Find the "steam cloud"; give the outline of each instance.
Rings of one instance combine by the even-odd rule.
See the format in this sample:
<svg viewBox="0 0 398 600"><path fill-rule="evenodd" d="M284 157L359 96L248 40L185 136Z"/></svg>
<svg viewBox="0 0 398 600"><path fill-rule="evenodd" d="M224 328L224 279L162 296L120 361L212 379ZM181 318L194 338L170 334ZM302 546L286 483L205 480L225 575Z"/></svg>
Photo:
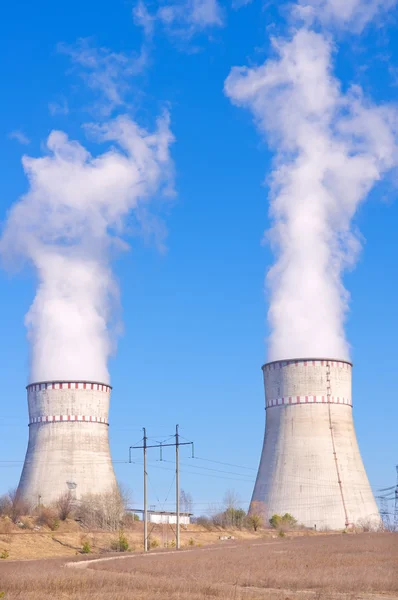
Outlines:
<svg viewBox="0 0 398 600"><path fill-rule="evenodd" d="M276 151L275 166L271 177L270 194L270 216L272 224L269 237L277 259L266 277L270 292L269 322L271 331L269 340L268 359L275 360L286 358L319 356L349 358L349 349L344 332L344 320L348 305L348 294L342 285L342 274L346 268L355 264L360 246L359 239L353 228L352 220L359 205L382 174L397 164L397 112L391 107L374 105L367 101L359 87L352 87L345 95L332 73L332 45L325 36L303 27L290 38L273 41L277 56L254 68L234 67L225 83L225 94L237 105L248 108L253 114L256 124Z"/></svg>
<svg viewBox="0 0 398 600"><path fill-rule="evenodd" d="M395 6L398 0L298 0L297 5L293 7L293 15L309 23L312 21L318 21L325 25L334 25L340 27L349 28L359 32L366 26L369 21L379 14L384 12Z"/></svg>
<svg viewBox="0 0 398 600"><path fill-rule="evenodd" d="M169 119L166 113L158 119L156 131L150 133L140 127L127 116L121 116L101 126L91 126L91 132L102 142L114 144L103 154L94 157L78 142L69 140L66 134L60 131L53 131L47 139L48 155L39 158L23 157L23 167L30 183L29 191L11 208L0 246L2 254L26 259L34 265L39 281L36 296L26 318L32 349L30 381L79 379L109 382L107 361L112 349L112 318L114 306L118 299L118 289L110 268L110 258L114 249L124 244L120 237L124 230L126 218L131 212L169 183L172 172L169 148L173 138L169 128Z"/></svg>

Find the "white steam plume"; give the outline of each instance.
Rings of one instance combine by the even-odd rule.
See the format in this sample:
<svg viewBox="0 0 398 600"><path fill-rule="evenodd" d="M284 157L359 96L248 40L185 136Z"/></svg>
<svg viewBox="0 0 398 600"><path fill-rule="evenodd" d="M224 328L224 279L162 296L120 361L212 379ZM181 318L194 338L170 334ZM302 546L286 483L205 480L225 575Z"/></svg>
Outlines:
<svg viewBox="0 0 398 600"><path fill-rule="evenodd" d="M79 379L108 382L107 360L112 349L112 325L113 305L118 299L118 291L110 266L110 255L114 247L124 245L120 237L123 232L125 220L129 213L170 182L172 171L169 147L173 139L169 129L169 118L166 114L158 119L156 131L150 134L126 116L121 116L100 127L96 126L91 128L100 141L115 144L101 155L93 156L78 142L72 141L62 131L53 131L47 140L48 154L40 158L23 157L23 164L30 186L28 191L10 210L1 242L0 249L5 258L20 258L30 261L35 268L39 282L36 296L26 318L32 349L30 381Z"/></svg>
<svg viewBox="0 0 398 600"><path fill-rule="evenodd" d="M344 321L349 297L341 282L344 269L355 264L361 244L353 229L352 220L359 205L382 174L397 164L397 112L389 106L374 106L365 99L360 88L354 87L345 95L332 74L332 46L324 36L302 28L289 40L276 40L274 44L278 57L254 68L233 68L225 83L225 93L236 104L250 109L260 130L276 150L276 164L271 178L270 195L271 241L277 259L267 276L270 293L269 321L271 330L268 356L269 360L298 357L324 357L348 358L349 350L344 331Z"/></svg>
<svg viewBox="0 0 398 600"><path fill-rule="evenodd" d="M308 24L314 21L318 21L324 25L329 25L352 29L359 32L377 15L387 11L397 4L397 0L298 0L297 5L293 6L293 15L302 19Z"/></svg>

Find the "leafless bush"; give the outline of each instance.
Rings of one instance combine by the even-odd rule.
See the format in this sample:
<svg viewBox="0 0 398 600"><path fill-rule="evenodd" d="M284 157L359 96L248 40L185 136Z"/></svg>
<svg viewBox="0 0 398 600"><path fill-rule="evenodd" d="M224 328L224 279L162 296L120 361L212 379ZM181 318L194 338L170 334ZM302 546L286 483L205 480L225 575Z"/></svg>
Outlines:
<svg viewBox="0 0 398 600"><path fill-rule="evenodd" d="M19 494L17 489L12 489L8 492L8 496L10 504L9 512L8 516L9 516L13 523L17 523L20 519L21 516L29 514L30 510L29 504L21 498Z"/></svg>
<svg viewBox="0 0 398 600"><path fill-rule="evenodd" d="M0 534L8 534L12 531L13 527L11 520L7 517L2 517L4 518L0 518Z"/></svg>
<svg viewBox="0 0 398 600"><path fill-rule="evenodd" d="M88 494L82 497L76 512L83 524L90 528L102 529L112 531L118 530L121 526L123 520L125 509L123 499L117 487L107 493L99 494Z"/></svg>
<svg viewBox="0 0 398 600"><path fill-rule="evenodd" d="M354 530L362 532L378 532L388 530L388 528L380 520L378 516L376 517L371 517L360 519L355 523Z"/></svg>
<svg viewBox="0 0 398 600"><path fill-rule="evenodd" d="M194 521L194 523L204 528L210 532L213 528L213 524L211 519L205 516L198 516Z"/></svg>
<svg viewBox="0 0 398 600"><path fill-rule="evenodd" d="M61 521L65 521L71 514L73 510L74 506L74 499L70 490L60 496L56 502L55 506L58 516Z"/></svg>
<svg viewBox="0 0 398 600"><path fill-rule="evenodd" d="M29 530L33 529L33 525L31 519L28 517L21 517L20 521L18 524L21 528Z"/></svg>
<svg viewBox="0 0 398 600"><path fill-rule="evenodd" d="M45 526L49 527L54 532L59 526L59 521L57 513L53 508L48 507L44 506L41 506L37 508L36 524L41 526Z"/></svg>
<svg viewBox="0 0 398 600"><path fill-rule="evenodd" d="M1 496L0 497L0 516L10 516L11 512L12 504L9 494L5 494Z"/></svg>
<svg viewBox="0 0 398 600"><path fill-rule="evenodd" d="M117 483L116 490L118 492L124 508L126 510L132 502L132 493L130 488L124 484L120 482Z"/></svg>
<svg viewBox="0 0 398 600"><path fill-rule="evenodd" d="M136 524L139 520L139 517L135 514L130 513L126 513L123 517L122 523L123 529L125 529L130 530L135 528Z"/></svg>

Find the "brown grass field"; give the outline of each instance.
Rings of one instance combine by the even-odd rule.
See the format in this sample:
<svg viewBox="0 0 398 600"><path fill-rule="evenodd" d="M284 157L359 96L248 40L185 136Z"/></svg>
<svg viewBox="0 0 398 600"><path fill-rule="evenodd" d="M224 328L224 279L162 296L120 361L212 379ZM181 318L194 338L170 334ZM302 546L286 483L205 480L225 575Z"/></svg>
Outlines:
<svg viewBox="0 0 398 600"><path fill-rule="evenodd" d="M324 535L257 539L253 541L235 540L204 547L188 549L182 551L154 550L146 556L136 553L102 557L96 562L89 562L96 557L65 559L51 559L36 561L2 561L0 565L0 592L4 592L4 600L43 600L56 599L97 600L200 600L214 598L222 600L262 600L266 599L287 600L325 600L346 598L350 600L383 600L398 599L398 533L363 533L356 534Z"/></svg>

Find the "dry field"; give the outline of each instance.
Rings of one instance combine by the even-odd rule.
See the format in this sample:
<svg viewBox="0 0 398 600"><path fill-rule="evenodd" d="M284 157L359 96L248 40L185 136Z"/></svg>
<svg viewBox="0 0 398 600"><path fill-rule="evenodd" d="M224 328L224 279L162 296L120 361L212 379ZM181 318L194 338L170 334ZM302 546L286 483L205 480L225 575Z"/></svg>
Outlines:
<svg viewBox="0 0 398 600"><path fill-rule="evenodd" d="M61 522L58 529L54 532L44 525L37 531L21 529L11 523L0 520L0 555L6 550L9 560L49 558L62 557L72 557L81 552L84 542L88 541L93 553L102 553L110 551L112 544L118 537L118 532L112 532L101 530L94 531L83 528L73 520ZM249 541L259 540L266 535L271 538L276 535L276 531L261 532L255 533L244 529L239 531L228 531L215 529L211 531L195 525L190 525L188 529L181 528L181 545L188 548L192 542L196 546L218 543L220 535L232 535L237 539L243 539ZM151 540L161 547L167 545L171 546L175 537L174 529L169 526L150 526ZM137 522L130 528L123 531L128 541L131 550L139 552L143 550L143 522ZM297 532L301 536L304 532Z"/></svg>
<svg viewBox="0 0 398 600"><path fill-rule="evenodd" d="M200 600L213 598L223 600L305 600L309 599L324 600L346 598L350 600L383 600L398 599L398 534L386 533L375 534L364 533L257 540L253 542L231 541L216 545L182 551L153 551L148 555L136 554L102 558L97 562L82 562L81 558L66 563L65 559L0 563L0 592L3 591L5 600L21 599L26 600L72 599L81 600Z"/></svg>

